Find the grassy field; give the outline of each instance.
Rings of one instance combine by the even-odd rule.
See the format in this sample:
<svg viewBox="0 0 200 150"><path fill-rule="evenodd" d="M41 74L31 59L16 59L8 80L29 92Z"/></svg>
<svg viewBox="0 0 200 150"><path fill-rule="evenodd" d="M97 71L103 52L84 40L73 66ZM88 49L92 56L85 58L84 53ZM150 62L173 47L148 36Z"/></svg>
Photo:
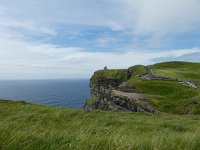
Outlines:
<svg viewBox="0 0 200 150"><path fill-rule="evenodd" d="M200 81L200 63L184 62L163 62L165 63L160 63L153 65L150 66L155 74L156 75L166 77L177 78L183 80L185 80Z"/></svg>
<svg viewBox="0 0 200 150"><path fill-rule="evenodd" d="M152 97L147 99L153 106L162 112L172 113L177 114L200 114L200 88L196 89L190 87L184 86L175 81L150 80L143 80L137 77L138 76L133 76L132 78L127 81L128 85L134 89L139 93L155 95ZM195 83L196 85L200 87L200 63L182 62L166 62L148 66L152 69L154 74L158 76L167 77L180 80L191 81ZM144 73L140 73L141 75Z"/></svg>
<svg viewBox="0 0 200 150"><path fill-rule="evenodd" d="M21 149L34 150L45 150L43 149L52 150L58 149L60 150L64 149L73 150L114 150L196 150L200 149L200 116L184 116L164 114L160 115L155 115L140 113L125 113L103 112L96 111L88 112L81 110L59 108L33 105L22 102L13 102L0 100L0 149L5 150L17 150Z"/></svg>
<svg viewBox="0 0 200 150"><path fill-rule="evenodd" d="M162 112L172 113L177 114L185 114L189 113L196 114L200 114L200 90L198 89L191 88L186 86L182 86L182 85L174 81L169 81L149 80L144 80L137 78L133 78L128 81L127 80L128 85L134 87L135 89L138 93L149 94L154 95L148 99L147 100L156 108ZM195 101L199 103L191 103L195 100Z"/></svg>

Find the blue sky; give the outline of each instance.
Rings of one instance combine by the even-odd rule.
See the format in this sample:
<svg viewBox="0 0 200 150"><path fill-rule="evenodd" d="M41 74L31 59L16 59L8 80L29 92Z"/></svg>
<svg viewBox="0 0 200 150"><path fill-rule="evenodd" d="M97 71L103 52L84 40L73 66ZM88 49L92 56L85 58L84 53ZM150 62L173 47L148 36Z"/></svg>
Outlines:
<svg viewBox="0 0 200 150"><path fill-rule="evenodd" d="M109 68L126 68L133 65L140 64L145 65L163 61L179 60L196 61L200 60L200 0L101 0L21 0L10 1L6 0L0 0L0 79L48 79L79 78L88 78L92 75L94 71L102 68L106 65Z"/></svg>

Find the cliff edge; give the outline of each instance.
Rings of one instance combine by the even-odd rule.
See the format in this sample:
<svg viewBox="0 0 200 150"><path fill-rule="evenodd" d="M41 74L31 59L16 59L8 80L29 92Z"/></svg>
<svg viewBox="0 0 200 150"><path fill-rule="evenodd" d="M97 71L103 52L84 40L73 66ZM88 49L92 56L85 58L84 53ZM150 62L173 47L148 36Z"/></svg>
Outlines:
<svg viewBox="0 0 200 150"><path fill-rule="evenodd" d="M127 69L107 69L96 71L90 80L90 96L83 107L90 110L122 111L139 112L147 112L155 114L162 112L172 113L179 114L200 114L200 91L199 87L200 75L200 63L180 62L166 62L162 63L146 66L139 65L133 66Z"/></svg>

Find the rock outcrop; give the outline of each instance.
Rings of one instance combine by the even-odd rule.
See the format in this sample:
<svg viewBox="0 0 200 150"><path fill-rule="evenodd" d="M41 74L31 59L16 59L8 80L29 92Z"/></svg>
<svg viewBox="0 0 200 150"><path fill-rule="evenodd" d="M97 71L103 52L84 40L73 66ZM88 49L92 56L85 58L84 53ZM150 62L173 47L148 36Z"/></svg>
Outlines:
<svg viewBox="0 0 200 150"><path fill-rule="evenodd" d="M159 113L159 111L158 111L146 101L151 95L136 93L134 89L128 86L125 81L131 77L130 69L129 71L125 70L123 71L115 74L118 74L116 78L115 77L111 77L109 78L104 76L103 71L101 72L95 72L93 76L90 80L90 97L84 106L87 110L100 110L113 111L140 112Z"/></svg>
<svg viewBox="0 0 200 150"><path fill-rule="evenodd" d="M83 107L88 110L103 110L107 111L136 112L146 112L150 113L157 114L161 112L169 112L183 114L191 113L195 114L199 113L200 99L199 92L200 82L200 78L199 74L194 74L195 70L194 69L197 64L197 70L200 66L200 64L178 62L163 63L147 66L138 65L130 67L127 69L107 69L96 71L90 80L90 96Z"/></svg>

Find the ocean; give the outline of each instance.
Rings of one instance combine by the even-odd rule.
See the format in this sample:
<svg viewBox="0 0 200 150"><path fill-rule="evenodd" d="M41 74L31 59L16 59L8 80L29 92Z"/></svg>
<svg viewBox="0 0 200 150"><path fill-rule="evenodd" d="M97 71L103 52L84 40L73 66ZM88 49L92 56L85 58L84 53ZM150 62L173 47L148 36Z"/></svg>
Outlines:
<svg viewBox="0 0 200 150"><path fill-rule="evenodd" d="M28 102L34 104L40 104L45 105L62 107L75 108L82 108L86 100L89 96L89 80L84 79L82 80L20 80L12 81L14 80L4 81L0 81L0 99L18 100Z"/></svg>

